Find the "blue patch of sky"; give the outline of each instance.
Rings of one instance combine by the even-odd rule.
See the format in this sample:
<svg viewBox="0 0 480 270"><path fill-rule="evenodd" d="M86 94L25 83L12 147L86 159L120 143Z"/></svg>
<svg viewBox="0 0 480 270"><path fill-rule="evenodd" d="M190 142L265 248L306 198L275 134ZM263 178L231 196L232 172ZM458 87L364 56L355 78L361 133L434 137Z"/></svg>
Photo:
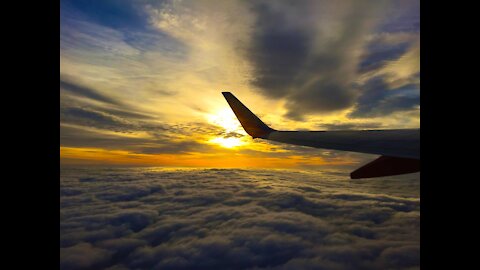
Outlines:
<svg viewBox="0 0 480 270"><path fill-rule="evenodd" d="M142 52L146 51L157 50L164 51L172 56L181 57L187 53L187 46L180 41L152 26L149 21L149 16L144 8L144 1L106 0L102 1L88 0L79 1L69 0L63 0L61 3L61 42L61 48L66 49L72 46L82 46L87 49L98 49L98 44L87 43L79 44L78 40L69 33L73 29L77 32L85 33L95 40L101 41L107 38L97 31L91 26L96 24L100 28L113 30L121 34L121 41Z"/></svg>

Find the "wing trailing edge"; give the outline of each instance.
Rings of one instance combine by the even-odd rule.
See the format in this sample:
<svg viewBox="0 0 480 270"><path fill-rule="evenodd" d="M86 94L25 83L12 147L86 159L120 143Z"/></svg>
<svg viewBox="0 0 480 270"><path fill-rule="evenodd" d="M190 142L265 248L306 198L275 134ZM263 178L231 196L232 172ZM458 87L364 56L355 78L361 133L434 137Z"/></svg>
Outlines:
<svg viewBox="0 0 480 270"><path fill-rule="evenodd" d="M388 176L403 174L419 172L420 170L420 159L403 158L383 156L380 157L369 163L361 167L354 171L350 175L351 179L368 178Z"/></svg>

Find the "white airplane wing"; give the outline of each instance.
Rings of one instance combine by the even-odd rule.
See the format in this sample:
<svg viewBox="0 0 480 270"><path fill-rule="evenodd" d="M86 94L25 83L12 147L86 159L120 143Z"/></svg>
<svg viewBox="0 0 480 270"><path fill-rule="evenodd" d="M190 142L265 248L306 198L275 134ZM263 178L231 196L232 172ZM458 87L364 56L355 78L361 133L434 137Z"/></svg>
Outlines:
<svg viewBox="0 0 480 270"><path fill-rule="evenodd" d="M320 148L364 153L382 155L379 158L371 162L351 173L351 179L385 176L417 172L420 171L420 129L378 130L367 130L355 131L351 130L341 131L278 131L269 127L264 123L243 104L230 92L221 92L224 96L246 132L254 138L258 138L290 144Z"/></svg>

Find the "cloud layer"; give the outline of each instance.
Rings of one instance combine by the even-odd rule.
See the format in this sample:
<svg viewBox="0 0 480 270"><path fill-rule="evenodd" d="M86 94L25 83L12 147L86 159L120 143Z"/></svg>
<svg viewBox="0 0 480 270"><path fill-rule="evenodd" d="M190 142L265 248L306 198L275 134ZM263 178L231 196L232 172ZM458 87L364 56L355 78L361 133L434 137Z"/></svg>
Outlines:
<svg viewBox="0 0 480 270"><path fill-rule="evenodd" d="M301 269L419 269L419 175L409 175L379 179L353 181L346 179L344 171L306 172L281 170L155 169L122 169L62 168L61 175L60 269Z"/></svg>

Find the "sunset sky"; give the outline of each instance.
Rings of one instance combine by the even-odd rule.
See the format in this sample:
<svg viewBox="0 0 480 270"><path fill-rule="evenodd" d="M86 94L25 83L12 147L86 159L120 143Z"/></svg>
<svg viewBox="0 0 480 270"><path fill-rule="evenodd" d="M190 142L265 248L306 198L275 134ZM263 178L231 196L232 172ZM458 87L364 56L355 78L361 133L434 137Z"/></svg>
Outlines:
<svg viewBox="0 0 480 270"><path fill-rule="evenodd" d="M230 91L271 127L280 130L321 130L419 128L420 64L420 42L419 1L174 1L132 1L108 0L76 1L62 0L60 34L60 151L62 164L130 165L149 166L303 168L322 166L358 166L358 162L370 160L375 156L293 146L253 139L244 132L222 95L221 91Z"/></svg>

